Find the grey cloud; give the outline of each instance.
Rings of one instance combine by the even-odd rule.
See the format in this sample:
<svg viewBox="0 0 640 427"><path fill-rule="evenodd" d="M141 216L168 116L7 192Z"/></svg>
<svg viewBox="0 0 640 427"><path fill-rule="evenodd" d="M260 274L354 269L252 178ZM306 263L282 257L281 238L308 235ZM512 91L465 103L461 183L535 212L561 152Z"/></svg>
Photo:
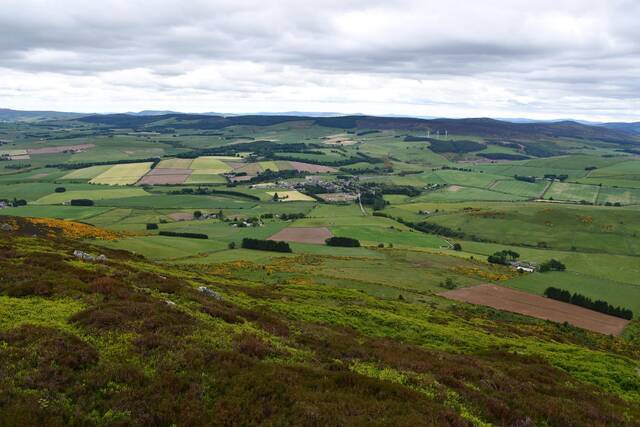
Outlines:
<svg viewBox="0 0 640 427"><path fill-rule="evenodd" d="M422 81L463 80L524 96L541 90L559 99L580 96L615 100L628 99L631 107L638 109L640 58L640 3L632 0L546 0L426 1L335 1L301 2L293 0L265 1L216 1L194 0L85 2L76 0L22 1L6 0L0 13L0 68L28 75L46 73L68 76L96 77L111 85L161 91L187 90L189 81L194 91L231 91L245 94L257 89L262 96L289 84L292 90L319 84L333 84L345 75ZM217 66L222 69L231 62L241 69L245 63L259 64L265 76L213 75ZM109 74L139 69L148 70L140 81L109 78ZM204 69L211 69L212 77L190 75ZM303 76L294 79L285 69L294 68ZM549 105L545 100L531 100L528 105ZM575 105L575 111L583 111L584 105Z"/></svg>

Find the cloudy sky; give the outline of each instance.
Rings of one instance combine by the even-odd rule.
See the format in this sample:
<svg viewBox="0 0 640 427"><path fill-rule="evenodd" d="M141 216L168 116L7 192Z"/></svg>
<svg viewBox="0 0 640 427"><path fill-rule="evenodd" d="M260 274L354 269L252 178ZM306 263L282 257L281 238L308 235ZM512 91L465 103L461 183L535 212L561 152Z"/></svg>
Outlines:
<svg viewBox="0 0 640 427"><path fill-rule="evenodd" d="M0 107L91 112L135 111L145 109L164 109L195 112L327 111L331 112L411 115L415 116L569 118L600 120L640 120L640 0L383 0L276 0L0 0Z"/></svg>

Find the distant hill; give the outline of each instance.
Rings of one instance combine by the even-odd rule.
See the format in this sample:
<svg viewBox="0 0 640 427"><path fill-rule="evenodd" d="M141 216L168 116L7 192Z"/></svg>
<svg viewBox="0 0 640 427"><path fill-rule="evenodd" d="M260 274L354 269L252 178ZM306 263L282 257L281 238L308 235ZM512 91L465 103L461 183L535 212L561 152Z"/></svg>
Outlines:
<svg viewBox="0 0 640 427"><path fill-rule="evenodd" d="M602 126L592 126L570 121L522 123L515 123L486 118L450 119L426 119L399 117L381 117L360 115L329 117L318 117L279 115L218 116L214 115L170 113L162 115L146 116L122 114L102 115L94 115L83 117L78 120L95 124L121 128L174 129L192 128L197 129L221 129L229 126L240 125L268 126L286 122L314 120L316 125L344 129L389 129L416 132L437 132L461 135L472 135L487 138L517 139L522 138L567 138L590 139L622 144L632 144L640 142L636 134L627 129Z"/></svg>
<svg viewBox="0 0 640 427"><path fill-rule="evenodd" d="M48 111L28 111L16 110L0 108L0 121L8 122L23 121L33 121L59 119L70 119L84 116L87 114L79 113Z"/></svg>
<svg viewBox="0 0 640 427"><path fill-rule="evenodd" d="M613 123L605 123L601 126L611 129L631 133L640 134L640 122L629 123L619 122Z"/></svg>

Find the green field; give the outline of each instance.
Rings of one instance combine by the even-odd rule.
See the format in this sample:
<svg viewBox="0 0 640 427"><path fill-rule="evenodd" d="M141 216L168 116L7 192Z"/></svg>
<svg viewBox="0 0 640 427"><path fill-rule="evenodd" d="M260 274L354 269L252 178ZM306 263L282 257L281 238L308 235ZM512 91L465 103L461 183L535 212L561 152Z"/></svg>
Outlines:
<svg viewBox="0 0 640 427"><path fill-rule="evenodd" d="M599 188L595 186L558 182L554 182L545 194L545 199L572 201L578 202L583 201L595 203Z"/></svg>
<svg viewBox="0 0 640 427"><path fill-rule="evenodd" d="M68 191L61 193L53 193L40 198L33 203L36 204L61 204L66 201L74 199L87 199L96 201L101 200L122 198L146 196L150 194L140 188L123 188L121 189L102 189L79 191Z"/></svg>

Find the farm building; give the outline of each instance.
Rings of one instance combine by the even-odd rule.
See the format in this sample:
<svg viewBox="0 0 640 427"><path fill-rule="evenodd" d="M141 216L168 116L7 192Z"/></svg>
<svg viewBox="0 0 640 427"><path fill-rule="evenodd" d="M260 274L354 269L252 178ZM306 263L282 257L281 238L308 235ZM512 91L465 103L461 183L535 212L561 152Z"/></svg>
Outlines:
<svg viewBox="0 0 640 427"><path fill-rule="evenodd" d="M517 270L521 272L523 272L532 273L536 271L538 267L536 264L528 262L520 261L514 261L509 264Z"/></svg>

